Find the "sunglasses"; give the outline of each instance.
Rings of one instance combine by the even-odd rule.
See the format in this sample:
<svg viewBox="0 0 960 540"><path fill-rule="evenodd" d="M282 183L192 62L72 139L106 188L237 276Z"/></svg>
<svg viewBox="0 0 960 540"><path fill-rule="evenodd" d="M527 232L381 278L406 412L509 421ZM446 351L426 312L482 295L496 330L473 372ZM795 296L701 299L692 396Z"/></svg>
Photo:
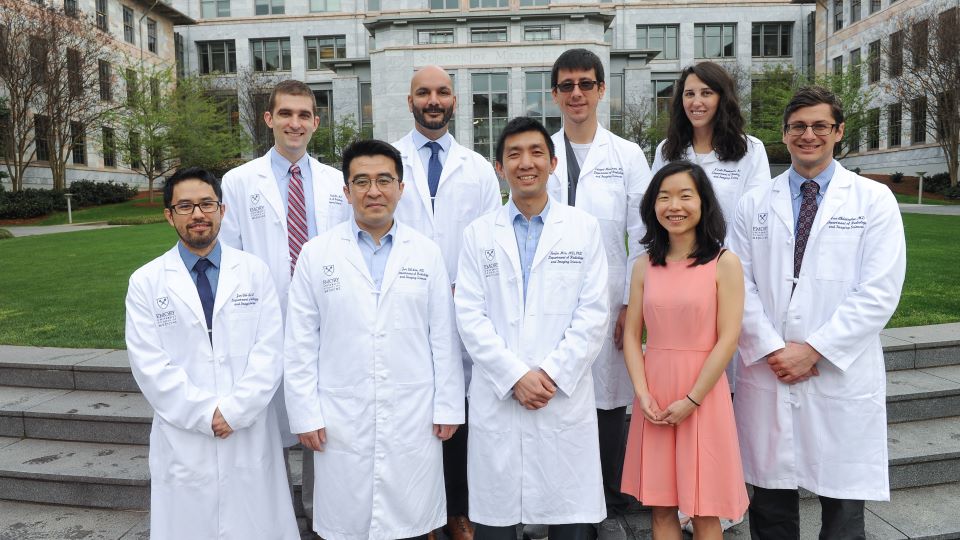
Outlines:
<svg viewBox="0 0 960 540"><path fill-rule="evenodd" d="M579 87L580 90L584 92L592 90L601 83L595 80L582 80L578 82L567 81L554 85L554 88L563 93L568 93L573 91L574 87Z"/></svg>

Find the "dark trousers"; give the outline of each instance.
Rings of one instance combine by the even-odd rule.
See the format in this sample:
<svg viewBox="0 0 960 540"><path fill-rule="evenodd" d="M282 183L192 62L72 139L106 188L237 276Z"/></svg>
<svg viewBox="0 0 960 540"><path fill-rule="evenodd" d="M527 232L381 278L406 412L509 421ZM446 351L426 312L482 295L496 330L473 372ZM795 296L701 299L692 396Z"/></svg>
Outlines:
<svg viewBox="0 0 960 540"><path fill-rule="evenodd" d="M749 515L751 538L755 540L787 540L800 538L799 513L799 491L790 489L769 489L754 487L754 493L749 506ZM857 500L837 499L820 496L822 516L821 530L819 536L820 540L865 540L864 501Z"/></svg>
<svg viewBox="0 0 960 540"><path fill-rule="evenodd" d="M576 524L548 525L548 536L549 540L595 540L597 535L596 528L593 524L585 524L579 523ZM517 536L516 525L498 527L479 524L475 524L474 540L516 540Z"/></svg>
<svg viewBox="0 0 960 540"><path fill-rule="evenodd" d="M468 431L466 421L449 440L443 442L443 465L446 497L447 503L447 515L451 517L468 515L467 455L467 443ZM468 401L465 407L465 412L468 407Z"/></svg>
<svg viewBox="0 0 960 540"><path fill-rule="evenodd" d="M632 501L631 497L621 492L621 482L627 432L626 423L626 406L609 410L597 409L600 459L603 486L608 517L624 514Z"/></svg>

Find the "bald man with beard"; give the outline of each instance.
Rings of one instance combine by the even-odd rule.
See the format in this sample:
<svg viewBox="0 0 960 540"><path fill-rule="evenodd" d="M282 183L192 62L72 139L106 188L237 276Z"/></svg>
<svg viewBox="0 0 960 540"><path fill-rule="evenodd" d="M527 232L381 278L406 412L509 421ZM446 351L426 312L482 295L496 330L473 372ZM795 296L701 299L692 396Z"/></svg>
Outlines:
<svg viewBox="0 0 960 540"><path fill-rule="evenodd" d="M475 219L501 207L502 201L497 177L489 161L479 154L458 144L447 128L455 111L457 102L451 78L442 67L427 65L414 73L407 102L415 121L414 128L394 145L401 154L406 187L395 213L398 220L414 228L439 244L455 292L458 260L464 228ZM467 430L464 424L451 439L443 443L443 455L448 521L445 531L452 540L473 540L473 529L468 518L468 494L466 470ZM462 357L466 384L469 389L472 362L464 350Z"/></svg>

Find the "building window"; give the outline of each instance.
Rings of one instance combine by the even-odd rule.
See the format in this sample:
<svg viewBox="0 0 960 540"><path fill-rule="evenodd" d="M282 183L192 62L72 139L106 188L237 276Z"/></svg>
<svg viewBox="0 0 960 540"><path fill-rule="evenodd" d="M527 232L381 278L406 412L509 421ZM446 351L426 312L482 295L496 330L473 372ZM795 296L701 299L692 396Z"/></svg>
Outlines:
<svg viewBox="0 0 960 540"><path fill-rule="evenodd" d="M557 40L561 40L561 29L560 25L537 25L533 26L524 26L524 41L536 41Z"/></svg>
<svg viewBox="0 0 960 540"><path fill-rule="evenodd" d="M878 40L869 44L868 49L868 83L877 83L880 79L880 41Z"/></svg>
<svg viewBox="0 0 960 540"><path fill-rule="evenodd" d="M610 100L610 130L616 133L623 133L624 95L624 74L610 74L608 82L606 86L608 95Z"/></svg>
<svg viewBox="0 0 960 540"><path fill-rule="evenodd" d="M182 35L178 32L174 32L174 42L176 69L177 77L181 78L185 77L186 71L186 58L185 47Z"/></svg>
<svg viewBox="0 0 960 540"><path fill-rule="evenodd" d="M842 56L838 56L833 59L832 63L833 69L833 75L837 76L841 76L843 73L843 60Z"/></svg>
<svg viewBox="0 0 960 540"><path fill-rule="evenodd" d="M550 0L520 0L519 4L521 8L522 7L545 6L550 6Z"/></svg>
<svg viewBox="0 0 960 540"><path fill-rule="evenodd" d="M451 44L455 41L454 37L455 35L453 29L428 29L426 30L419 30L417 33L417 43L422 45L429 44Z"/></svg>
<svg viewBox="0 0 960 540"><path fill-rule="evenodd" d="M127 68L125 71L125 80L127 105L131 107L136 107L139 93L137 72L131 68Z"/></svg>
<svg viewBox="0 0 960 540"><path fill-rule="evenodd" d="M672 99L675 80L673 78L666 80L652 80L655 99L655 110L658 115L662 113L669 115L670 106Z"/></svg>
<svg viewBox="0 0 960 540"><path fill-rule="evenodd" d="M502 8L509 7L509 0L470 0L470 8Z"/></svg>
<svg viewBox="0 0 960 540"><path fill-rule="evenodd" d="M216 72L227 73L234 73L237 71L236 64L236 55L235 42L231 40L228 41L196 42L199 60L199 70L201 74L208 74Z"/></svg>
<svg viewBox="0 0 960 540"><path fill-rule="evenodd" d="M843 14L843 0L834 0L834 31L838 31L842 29L844 25Z"/></svg>
<svg viewBox="0 0 960 540"><path fill-rule="evenodd" d="M291 67L290 42L289 38L270 39L250 40L253 62L253 70L259 72L289 71Z"/></svg>
<svg viewBox="0 0 960 540"><path fill-rule="evenodd" d="M367 3L367 10L370 11L380 11L380 0L368 0Z"/></svg>
<svg viewBox="0 0 960 540"><path fill-rule="evenodd" d="M927 133L927 104L925 96L913 100L911 104L911 144L922 144L926 143Z"/></svg>
<svg viewBox="0 0 960 540"><path fill-rule="evenodd" d="M230 0L201 0L201 14L202 18L230 17Z"/></svg>
<svg viewBox="0 0 960 540"><path fill-rule="evenodd" d="M114 129L105 127L102 130L102 147L103 163L104 167L116 167L116 146Z"/></svg>
<svg viewBox="0 0 960 540"><path fill-rule="evenodd" d="M151 105L155 108L159 106L160 100L160 82L158 77L152 76L149 81L149 85Z"/></svg>
<svg viewBox="0 0 960 540"><path fill-rule="evenodd" d="M550 83L550 72L525 72L525 116L536 118L547 128L548 132L553 133L559 130L562 126L561 115L559 109L553 101Z"/></svg>
<svg viewBox="0 0 960 540"><path fill-rule="evenodd" d="M897 77L902 75L903 67L903 31L897 31L890 35L889 72L891 77Z"/></svg>
<svg viewBox="0 0 960 540"><path fill-rule="evenodd" d="M156 54L158 53L157 28L157 22L151 18L147 18L147 36L148 40L147 44L149 52Z"/></svg>
<svg viewBox="0 0 960 540"><path fill-rule="evenodd" d="M129 43L135 43L134 30L134 13L132 9L126 6L122 6L123 24L123 32L124 40Z"/></svg>
<svg viewBox="0 0 960 540"><path fill-rule="evenodd" d="M850 153L856 153L860 152L861 146L861 130L855 129L849 129L845 131L844 137L847 141L847 145Z"/></svg>
<svg viewBox="0 0 960 540"><path fill-rule="evenodd" d="M757 57L788 57L792 56L792 23L754 23L752 26L752 56Z"/></svg>
<svg viewBox="0 0 960 540"><path fill-rule="evenodd" d="M736 24L708 24L694 26L695 58L731 58L735 56Z"/></svg>
<svg viewBox="0 0 960 540"><path fill-rule="evenodd" d="M321 62L323 60L339 58L346 58L345 36L322 36L306 38L307 70L325 69Z"/></svg>
<svg viewBox="0 0 960 540"><path fill-rule="evenodd" d="M368 139L373 137L373 118L372 111L373 107L371 82L359 82L359 110L361 138Z"/></svg>
<svg viewBox="0 0 960 540"><path fill-rule="evenodd" d="M70 124L72 147L71 145L72 163L78 165L86 165L87 161L86 154L86 144L84 126L78 122L71 122Z"/></svg>
<svg viewBox="0 0 960 540"><path fill-rule="evenodd" d="M273 15L284 14L285 11L284 0L256 0L255 7L255 15Z"/></svg>
<svg viewBox="0 0 960 540"><path fill-rule="evenodd" d="M109 32L108 9L107 0L96 0L95 6L96 18L96 27L103 31Z"/></svg>
<svg viewBox="0 0 960 540"><path fill-rule="evenodd" d="M472 92L474 150L490 160L494 160L495 143L500 133L508 121L508 73L474 73L471 77Z"/></svg>
<svg viewBox="0 0 960 540"><path fill-rule="evenodd" d="M637 26L637 49L658 50L661 52L654 59L674 60L678 58L678 39L679 27L675 25L658 25L654 26L650 25L644 26Z"/></svg>
<svg viewBox="0 0 960 540"><path fill-rule="evenodd" d="M340 11L341 7L340 0L310 0L310 12L333 12ZM379 10L379 4L375 7Z"/></svg>
<svg viewBox="0 0 960 540"><path fill-rule="evenodd" d="M871 14L875 13L881 9L881 0L870 0L869 3L869 13Z"/></svg>
<svg viewBox="0 0 960 540"><path fill-rule="evenodd" d="M459 9L459 0L430 0L430 9Z"/></svg>
<svg viewBox="0 0 960 540"><path fill-rule="evenodd" d="M850 0L850 24L853 24L857 22L861 19L861 0Z"/></svg>
<svg viewBox="0 0 960 540"><path fill-rule="evenodd" d="M868 150L875 150L879 149L880 133L880 109L868 109L866 123Z"/></svg>
<svg viewBox="0 0 960 540"><path fill-rule="evenodd" d="M507 41L507 27L497 27L495 28L471 28L471 42L476 43L505 42Z"/></svg>
<svg viewBox="0 0 960 540"><path fill-rule="evenodd" d="M75 17L79 15L79 11L77 3L77 0L64 0L64 12L70 16Z"/></svg>
<svg viewBox="0 0 960 540"><path fill-rule="evenodd" d="M317 106L315 112L319 120L319 129L330 128L334 123L334 117L332 95L332 90L326 89L324 90L313 90ZM327 132L331 138L323 142L321 136L315 136L311 141L308 147L308 151L317 156L317 159L330 164L336 157L329 153L333 146L334 130L327 129Z"/></svg>
<svg viewBox="0 0 960 540"><path fill-rule="evenodd" d="M902 144L902 104L896 103L888 106L887 112L888 114L888 121L887 148L898 147Z"/></svg>
<svg viewBox="0 0 960 540"><path fill-rule="evenodd" d="M101 100L106 101L112 101L112 84L111 65L108 61L100 60L98 62L99 86L99 91Z"/></svg>
<svg viewBox="0 0 960 540"><path fill-rule="evenodd" d="M129 133L128 148L130 159L130 169L139 169L142 164L140 157L141 152L140 137L140 132L132 131Z"/></svg>
<svg viewBox="0 0 960 540"><path fill-rule="evenodd" d="M910 38L912 41L911 51L914 68L921 69L926 68L928 57L929 29L928 20L923 20L915 23L911 30Z"/></svg>
<svg viewBox="0 0 960 540"><path fill-rule="evenodd" d="M38 161L50 161L49 121L48 117L41 115L34 115L34 129L35 159Z"/></svg>
<svg viewBox="0 0 960 540"><path fill-rule="evenodd" d="M74 98L78 98L83 92L83 85L81 76L82 60L79 50L74 49L67 49L67 72L69 97Z"/></svg>

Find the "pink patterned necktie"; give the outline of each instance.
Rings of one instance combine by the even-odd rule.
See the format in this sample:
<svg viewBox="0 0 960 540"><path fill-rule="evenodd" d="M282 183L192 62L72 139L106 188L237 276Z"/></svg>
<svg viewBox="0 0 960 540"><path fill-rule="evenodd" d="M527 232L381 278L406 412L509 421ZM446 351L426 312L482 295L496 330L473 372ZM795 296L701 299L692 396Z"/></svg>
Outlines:
<svg viewBox="0 0 960 540"><path fill-rule="evenodd" d="M801 184L802 200L798 218L795 242L794 263L794 278L798 277L809 235L818 209L817 198L820 186L814 180L807 180Z"/></svg>
<svg viewBox="0 0 960 540"><path fill-rule="evenodd" d="M308 238L304 190L300 167L294 163L289 170L291 177L288 187L288 202L287 221L289 252L291 260L291 273L292 275L301 250Z"/></svg>

